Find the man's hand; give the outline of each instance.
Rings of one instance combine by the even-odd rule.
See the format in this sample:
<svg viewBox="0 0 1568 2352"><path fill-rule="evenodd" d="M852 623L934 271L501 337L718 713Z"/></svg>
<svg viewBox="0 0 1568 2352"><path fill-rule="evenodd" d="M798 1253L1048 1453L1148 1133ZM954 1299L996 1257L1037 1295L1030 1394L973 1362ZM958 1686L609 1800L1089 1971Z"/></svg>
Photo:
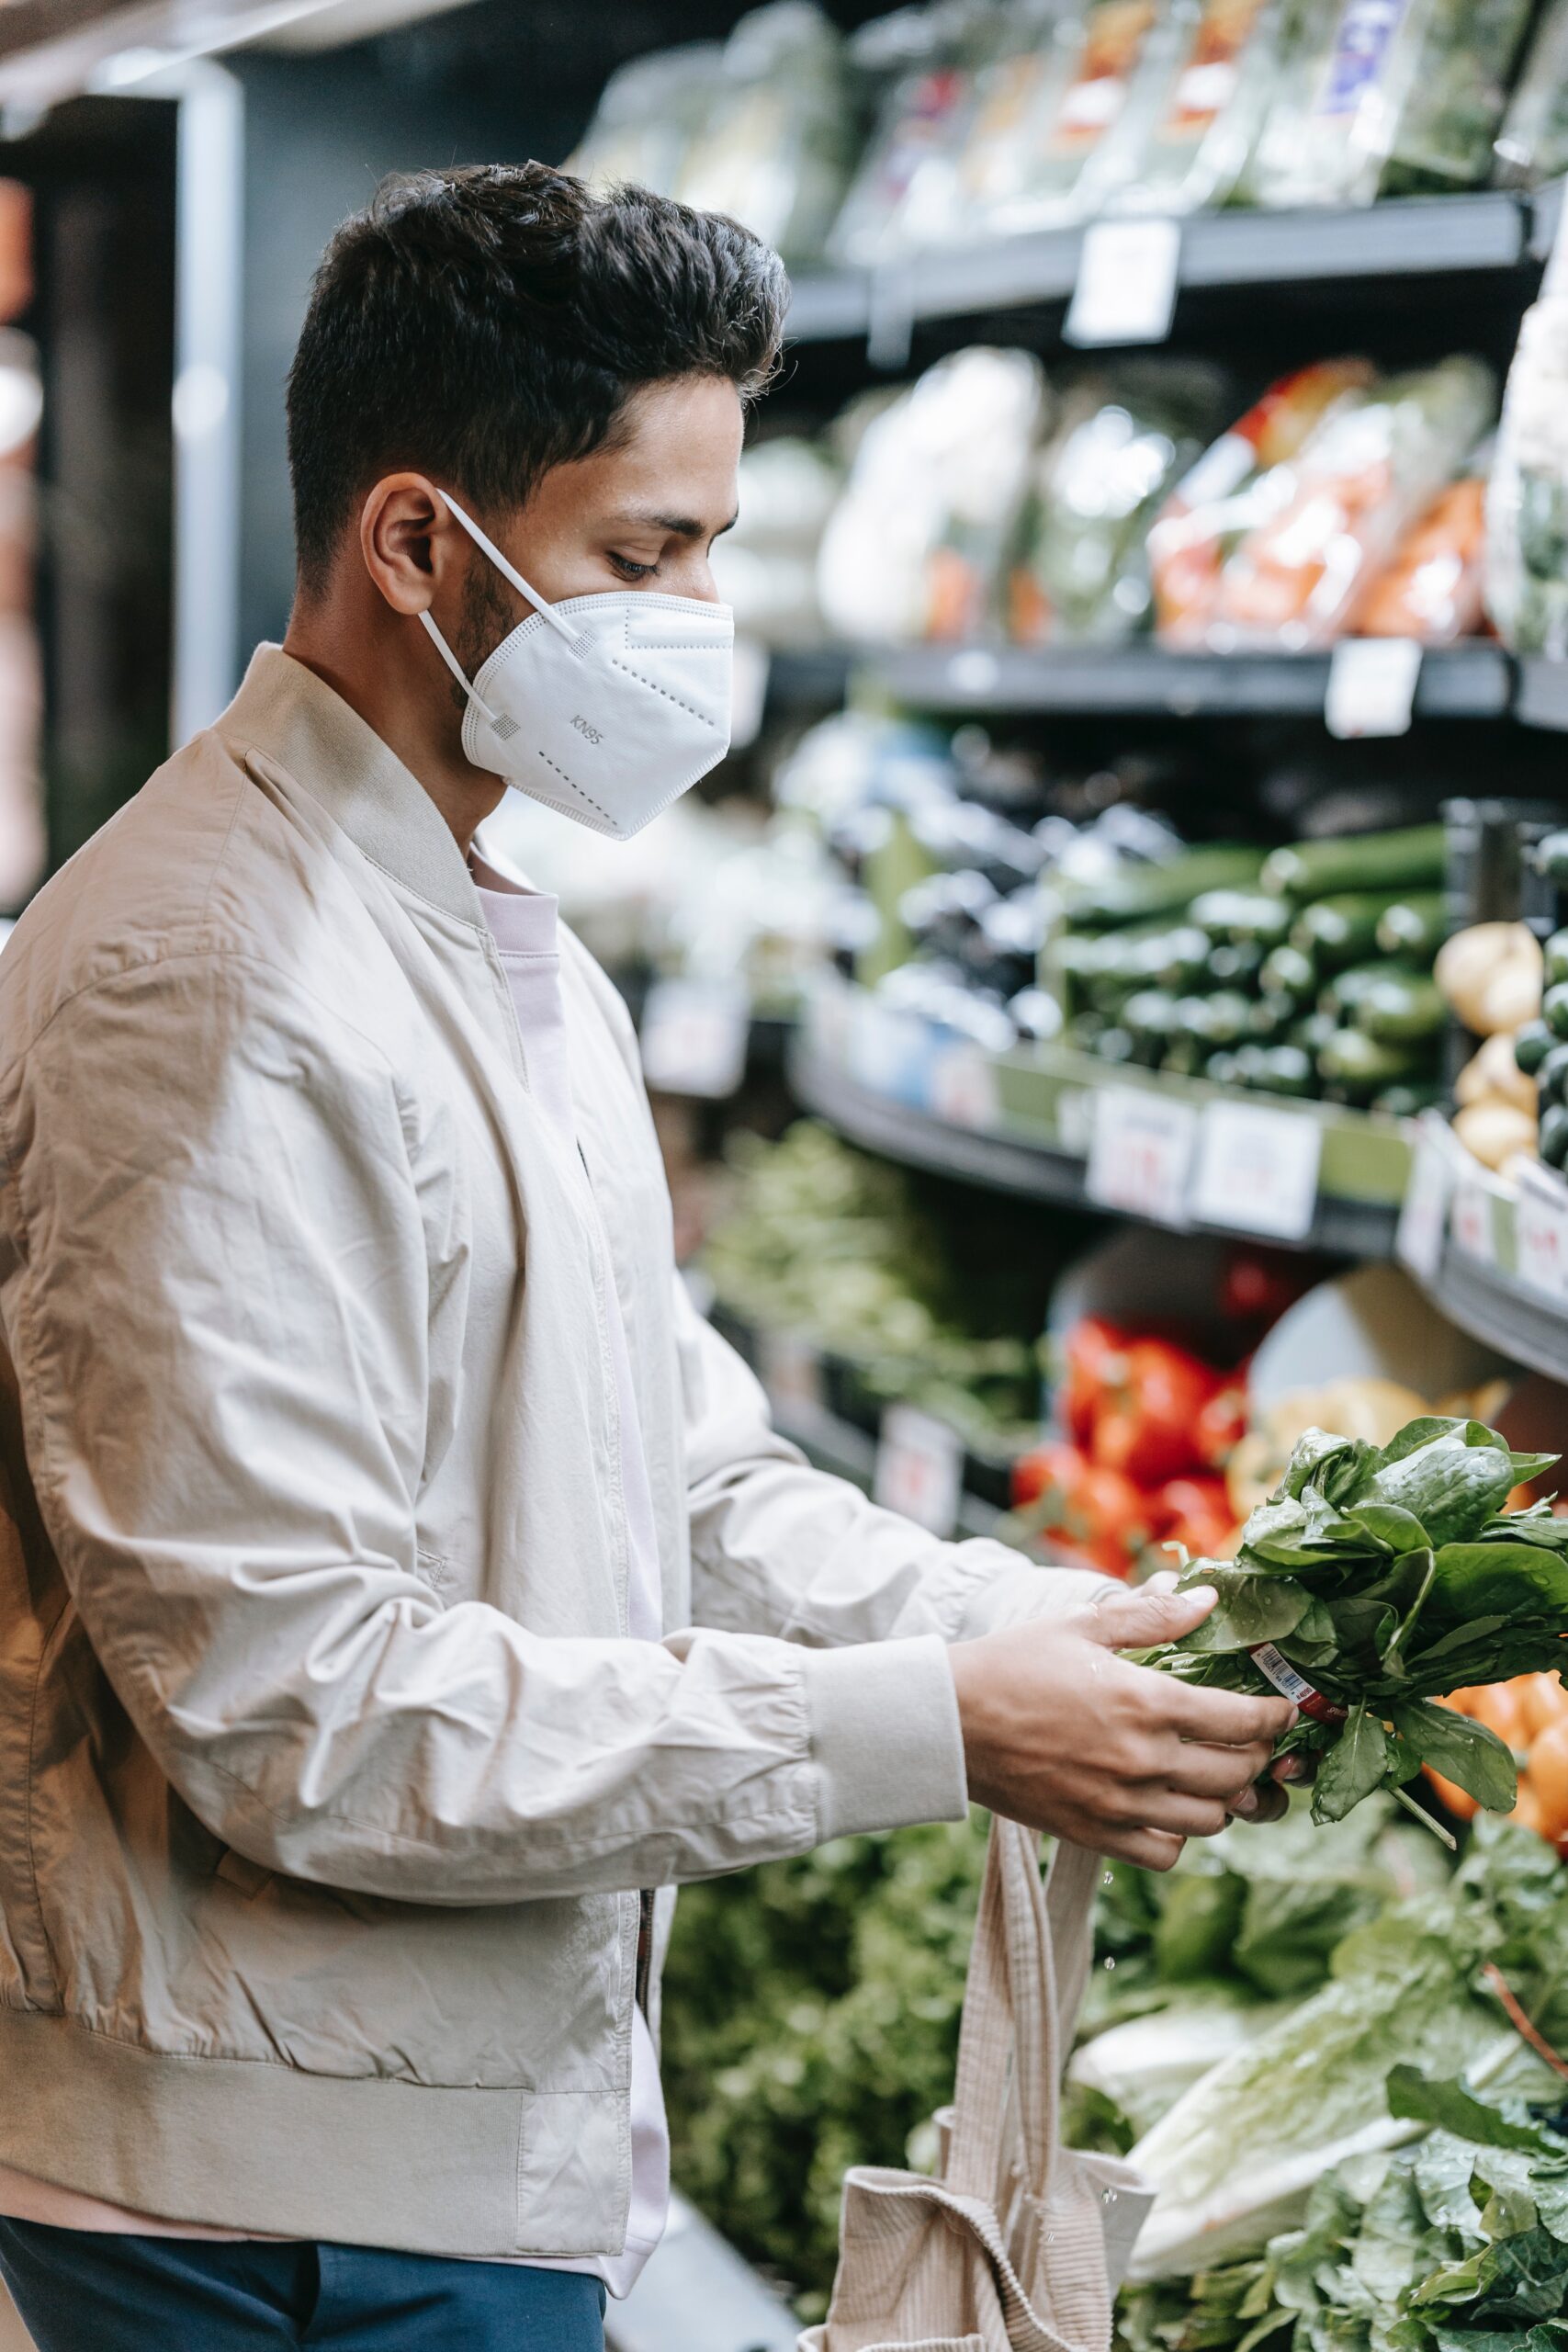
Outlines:
<svg viewBox="0 0 1568 2352"><path fill-rule="evenodd" d="M1216 1835L1232 1813L1257 1819L1283 1804L1283 1793L1256 1792L1253 1785L1268 1771L1274 1742L1295 1719L1291 1703L1193 1686L1128 1661L1118 1651L1152 1647L1192 1631L1215 1604L1212 1589L1182 1594L1112 1589L1105 1600L1074 1616L1033 1623L953 1645L951 1651L971 1797L991 1811L1150 1869L1169 1870L1188 1836Z"/></svg>

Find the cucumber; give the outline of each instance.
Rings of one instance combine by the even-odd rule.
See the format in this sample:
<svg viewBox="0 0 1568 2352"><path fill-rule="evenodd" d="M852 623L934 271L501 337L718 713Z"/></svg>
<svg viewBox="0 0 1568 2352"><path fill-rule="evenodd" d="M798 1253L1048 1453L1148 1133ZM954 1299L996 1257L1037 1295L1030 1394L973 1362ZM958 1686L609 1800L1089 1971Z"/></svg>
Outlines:
<svg viewBox="0 0 1568 2352"><path fill-rule="evenodd" d="M1546 1024L1555 1036L1568 1040L1568 982L1560 982L1547 989L1542 1001L1541 1013Z"/></svg>
<svg viewBox="0 0 1568 2352"><path fill-rule="evenodd" d="M1427 1058L1418 1048L1379 1041L1357 1027L1337 1029L1317 1052L1317 1067L1322 1077L1348 1088L1371 1092L1420 1073Z"/></svg>
<svg viewBox="0 0 1568 2352"><path fill-rule="evenodd" d="M1235 845L1221 845L1191 850L1159 865L1126 863L1095 880L1070 878L1063 887L1064 905L1075 925L1111 928L1154 917L1175 915L1201 893L1216 888L1243 887L1257 880L1263 855L1259 850Z"/></svg>
<svg viewBox="0 0 1568 2352"><path fill-rule="evenodd" d="M1210 939L1226 944L1254 944L1265 949L1282 942L1289 930L1292 911L1288 903L1273 894L1235 889L1207 890L1194 899L1189 911L1192 922L1201 927Z"/></svg>
<svg viewBox="0 0 1568 2352"><path fill-rule="evenodd" d="M1435 981L1428 978L1411 978L1391 971L1371 988L1361 992L1351 1011L1351 1024L1384 1044L1410 1042L1434 1037L1442 1028L1447 1017L1447 1005Z"/></svg>
<svg viewBox="0 0 1568 2352"><path fill-rule="evenodd" d="M1195 1035L1188 1034L1176 1035L1166 1047L1161 1057L1159 1065L1160 1070L1185 1077L1197 1076L1201 1070L1208 1050L1204 1042Z"/></svg>
<svg viewBox="0 0 1568 2352"><path fill-rule="evenodd" d="M1568 1042L1555 1041L1537 1067L1535 1074L1540 1099L1543 1102L1568 1099Z"/></svg>
<svg viewBox="0 0 1568 2352"><path fill-rule="evenodd" d="M1554 1045L1553 1035L1543 1021L1537 1020L1527 1023L1517 1034L1514 1040L1515 1059L1520 1070L1528 1075L1538 1075Z"/></svg>
<svg viewBox="0 0 1568 2352"><path fill-rule="evenodd" d="M1264 1048L1257 1085L1269 1091L1300 1097L1311 1096L1315 1091L1315 1073L1313 1057L1301 1046L1290 1044L1280 1044Z"/></svg>
<svg viewBox="0 0 1568 2352"><path fill-rule="evenodd" d="M1292 925L1289 944L1314 958L1321 971L1353 964L1369 956L1375 946L1378 925L1389 903L1385 896L1375 893L1354 892L1317 899L1303 910Z"/></svg>
<svg viewBox="0 0 1568 2352"><path fill-rule="evenodd" d="M1369 834L1301 842L1274 851L1265 862L1258 878L1263 889L1280 896L1314 900L1338 892L1382 890L1385 899L1440 885L1444 874L1445 833L1440 823Z"/></svg>
<svg viewBox="0 0 1568 2352"><path fill-rule="evenodd" d="M1399 962L1379 960L1348 967L1336 974L1322 989L1318 999L1318 1009L1337 1015L1348 1014L1390 975L1404 979L1422 978L1411 966Z"/></svg>
<svg viewBox="0 0 1568 2352"><path fill-rule="evenodd" d="M1560 1103L1551 1103L1540 1115L1538 1137L1538 1149L1540 1159L1549 1165L1562 1170L1568 1161L1568 1108Z"/></svg>
<svg viewBox="0 0 1568 2352"><path fill-rule="evenodd" d="M1106 1016L1099 1012L1087 1011L1079 1013L1067 1023L1063 1033L1064 1042L1070 1046L1081 1051L1092 1050L1109 1025Z"/></svg>
<svg viewBox="0 0 1568 2352"><path fill-rule="evenodd" d="M1391 1116L1407 1118L1416 1117L1422 1110L1440 1104L1444 1098L1444 1089L1436 1080L1402 1081L1382 1090L1373 1096L1368 1107Z"/></svg>
<svg viewBox="0 0 1568 2352"><path fill-rule="evenodd" d="M1244 985L1257 979L1264 955L1264 949L1256 942L1238 942L1213 945L1208 959L1208 978L1216 984L1227 988L1239 983Z"/></svg>
<svg viewBox="0 0 1568 2352"><path fill-rule="evenodd" d="M1136 1051L1135 1041L1129 1031L1118 1025L1102 1028L1092 1047L1098 1058L1115 1063L1124 1063L1134 1059Z"/></svg>
<svg viewBox="0 0 1568 2352"><path fill-rule="evenodd" d="M1411 895L1388 906L1378 926L1375 944L1383 954L1404 956L1417 963L1429 964L1447 935L1446 899L1441 891Z"/></svg>
<svg viewBox="0 0 1568 2352"><path fill-rule="evenodd" d="M1338 1024L1334 1012L1317 1010L1298 1019L1291 1029L1289 1042L1314 1056L1337 1032Z"/></svg>
<svg viewBox="0 0 1568 2352"><path fill-rule="evenodd" d="M1568 980L1568 927L1553 933L1544 943L1543 953L1545 978L1550 985Z"/></svg>
<svg viewBox="0 0 1568 2352"><path fill-rule="evenodd" d="M1203 1068L1203 1076L1213 1082L1222 1085L1234 1085L1236 1081L1236 1055L1229 1050L1222 1050L1210 1055Z"/></svg>
<svg viewBox="0 0 1568 2352"><path fill-rule="evenodd" d="M1266 1045L1280 1042L1285 1038L1296 1017L1297 1009L1292 1000L1283 996L1265 995L1253 1001L1248 1019L1248 1035Z"/></svg>
<svg viewBox="0 0 1568 2352"><path fill-rule="evenodd" d="M1568 831L1558 831L1544 836L1535 846L1531 855L1531 862L1538 872L1548 879L1559 885L1568 884Z"/></svg>
<svg viewBox="0 0 1568 2352"><path fill-rule="evenodd" d="M1122 1009L1122 1023L1135 1041L1164 1045L1173 1037L1179 1028L1178 1001L1168 990L1149 988L1139 989L1128 998Z"/></svg>
<svg viewBox="0 0 1568 2352"><path fill-rule="evenodd" d="M1194 923L1184 923L1162 933L1157 967L1152 949L1147 958L1150 967L1149 978L1156 984L1179 994L1203 978L1211 945L1206 933Z"/></svg>
<svg viewBox="0 0 1568 2352"><path fill-rule="evenodd" d="M1299 1003L1305 1003L1314 996L1318 983L1316 965L1312 956L1292 944L1284 944L1271 951L1260 969L1259 982L1264 993L1292 998Z"/></svg>
<svg viewBox="0 0 1568 2352"><path fill-rule="evenodd" d="M1178 1013L1179 1027L1212 1048L1229 1048L1246 1037L1252 1009L1251 1001L1238 990L1221 989L1203 995L1190 995L1179 1000Z"/></svg>

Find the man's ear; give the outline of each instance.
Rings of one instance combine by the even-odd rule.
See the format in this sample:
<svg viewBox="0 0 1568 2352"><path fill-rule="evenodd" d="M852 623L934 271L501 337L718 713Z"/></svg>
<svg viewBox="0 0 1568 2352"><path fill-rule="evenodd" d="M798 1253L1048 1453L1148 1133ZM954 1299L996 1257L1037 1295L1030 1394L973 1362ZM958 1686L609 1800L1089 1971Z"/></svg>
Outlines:
<svg viewBox="0 0 1568 2352"><path fill-rule="evenodd" d="M421 473L400 472L385 476L375 484L363 503L359 523L359 545L367 571L394 613L412 617L448 599L468 567L467 539L434 484Z"/></svg>

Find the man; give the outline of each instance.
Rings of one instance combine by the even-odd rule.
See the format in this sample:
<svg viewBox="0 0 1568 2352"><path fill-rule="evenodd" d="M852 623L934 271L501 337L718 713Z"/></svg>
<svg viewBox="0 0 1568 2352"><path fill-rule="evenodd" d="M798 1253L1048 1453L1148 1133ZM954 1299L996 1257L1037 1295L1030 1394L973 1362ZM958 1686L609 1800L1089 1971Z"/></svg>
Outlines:
<svg viewBox="0 0 1568 2352"><path fill-rule="evenodd" d="M399 182L338 233L320 270L288 388L299 585L286 646L260 650L237 698L40 894L0 966L0 1277L6 1519L0 1577L0 2266L42 2352L177 2346L588 2347L662 2227L668 2166L654 2054L660 1958L674 1885L854 1831L960 1815L969 1797L1157 1869L1235 1810L1253 1813L1285 1704L1187 1689L1116 1657L1199 1622L1203 1599L1121 1595L981 1544L942 1545L807 1466L770 1431L756 1384L687 1305L671 1263L668 1200L625 1010L546 900L488 862L474 835L511 782L604 831L630 832L720 757L727 736L728 618L714 602L708 550L733 518L743 410L775 365L785 296L776 258L734 225L628 189L606 200L532 164Z"/></svg>

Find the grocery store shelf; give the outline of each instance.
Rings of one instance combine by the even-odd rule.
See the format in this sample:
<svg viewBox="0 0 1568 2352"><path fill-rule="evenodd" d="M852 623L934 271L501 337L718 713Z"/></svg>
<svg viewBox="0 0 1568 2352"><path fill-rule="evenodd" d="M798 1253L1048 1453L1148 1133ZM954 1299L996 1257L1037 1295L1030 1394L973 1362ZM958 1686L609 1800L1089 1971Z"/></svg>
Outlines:
<svg viewBox="0 0 1568 2352"><path fill-rule="evenodd" d="M897 700L912 707L955 712L1132 712L1179 716L1321 715L1329 678L1330 656L1280 653L1188 654L1136 644L1054 650L1007 647L917 648L863 657L865 673ZM1415 705L1417 717L1496 718L1506 715L1514 702L1513 664L1495 645L1473 645L1428 651L1423 661ZM1543 707L1550 688L1562 699L1563 718L1537 723L1568 725L1568 665L1537 665L1540 669L1562 667L1563 680L1540 680L1535 692Z"/></svg>
<svg viewBox="0 0 1568 2352"><path fill-rule="evenodd" d="M1486 191L1452 197L1393 199L1363 209L1263 212L1233 211L1196 216L1183 223L1179 283L1184 288L1249 290L1280 286L1506 272L1529 266L1544 251L1532 201L1509 191ZM896 349L898 325L1066 302L1076 283L1084 232L1077 229L1020 235L951 250L930 250L881 268L804 272L793 288L788 333L795 343L860 340Z"/></svg>
<svg viewBox="0 0 1568 2352"><path fill-rule="evenodd" d="M851 1481L869 1493L873 1486L877 1448L875 1440L862 1429L822 1408L770 1397L773 1423L779 1432L798 1447L817 1466ZM966 1537L993 1537L1004 1515L981 1498L964 1491L960 1498L955 1532Z"/></svg>
<svg viewBox="0 0 1568 2352"><path fill-rule="evenodd" d="M1421 1284L1432 1301L1451 1322L1507 1358L1559 1382L1568 1384L1568 1322L1561 1310L1495 1265L1482 1264L1450 1243L1445 1250L1438 1277Z"/></svg>
<svg viewBox="0 0 1568 2352"><path fill-rule="evenodd" d="M1023 1197L1101 1214L1085 1190L1084 1156L1032 1137L960 1125L878 1091L855 1078L836 1061L798 1040L790 1060L792 1088L803 1106L825 1120L854 1144L902 1163ZM1381 1260L1393 1255L1398 1207L1381 1201L1350 1199L1322 1192L1312 1227L1296 1247L1333 1254ZM1188 1221L1168 1229L1223 1233L1235 1229ZM1236 1233L1236 1238L1256 1240L1257 1235Z"/></svg>

